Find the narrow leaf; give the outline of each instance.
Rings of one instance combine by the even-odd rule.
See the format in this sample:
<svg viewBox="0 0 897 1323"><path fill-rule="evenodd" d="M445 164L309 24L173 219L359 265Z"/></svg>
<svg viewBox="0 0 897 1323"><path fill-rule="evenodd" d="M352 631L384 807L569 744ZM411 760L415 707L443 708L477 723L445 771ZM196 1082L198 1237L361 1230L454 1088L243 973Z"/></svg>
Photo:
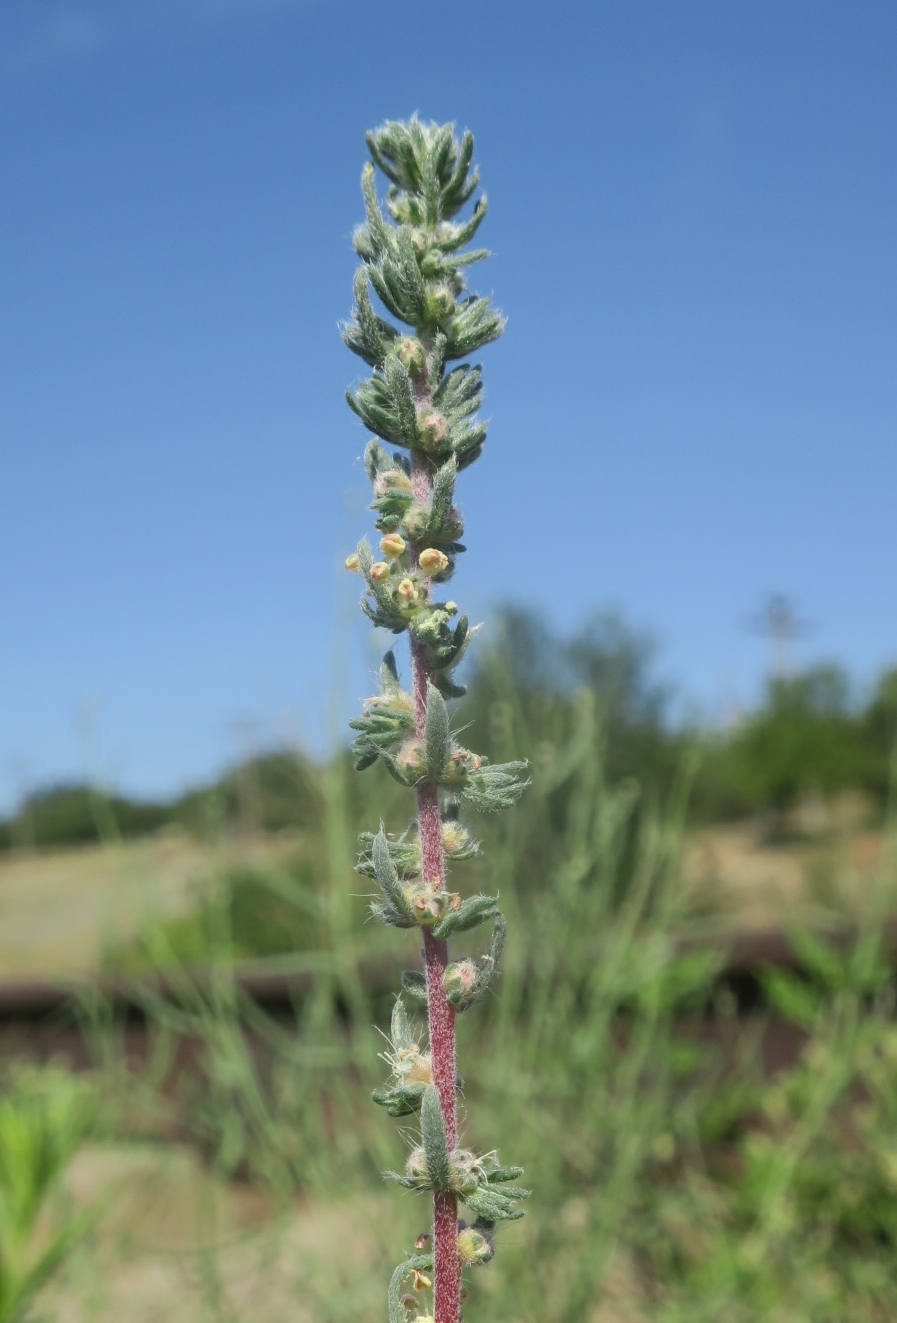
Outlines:
<svg viewBox="0 0 897 1323"><path fill-rule="evenodd" d="M421 1108L421 1131L429 1179L434 1189L446 1191L450 1188L449 1156L444 1122L440 1100L435 1086L429 1084L424 1092Z"/></svg>
<svg viewBox="0 0 897 1323"><path fill-rule="evenodd" d="M401 997L397 997L393 1007L391 1019L390 1037L393 1047L398 1050L408 1050L414 1042L413 1032Z"/></svg>
<svg viewBox="0 0 897 1323"><path fill-rule="evenodd" d="M444 769L449 749L449 717L445 701L441 693L433 684L428 682L427 694L425 740L427 771L429 779L433 782L438 782Z"/></svg>

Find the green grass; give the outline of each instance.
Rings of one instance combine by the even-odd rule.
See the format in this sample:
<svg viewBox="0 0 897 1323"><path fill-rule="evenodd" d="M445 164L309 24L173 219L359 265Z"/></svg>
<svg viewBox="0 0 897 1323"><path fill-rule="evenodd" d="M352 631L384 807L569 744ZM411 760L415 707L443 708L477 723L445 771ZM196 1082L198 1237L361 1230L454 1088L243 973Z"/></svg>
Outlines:
<svg viewBox="0 0 897 1323"><path fill-rule="evenodd" d="M458 867L455 885L499 891L514 939L506 952L498 996L458 1022L472 1147L504 1149L524 1166L535 1196L525 1219L502 1230L502 1254L472 1279L465 1317L500 1323L591 1323L643 1319L667 1323L876 1323L897 1317L897 1108L891 1083L897 1059L893 979L878 950L879 922L897 881L892 833L862 933L843 957L801 938L806 976L768 975L767 1003L806 1035L797 1065L765 1080L749 1032L725 1061L700 1032L711 1015L723 1031L735 1014L730 995L714 981L723 951L680 956L676 940L689 920L680 883L680 862L690 778L688 765L665 797L642 793L632 780L606 781L595 701L583 696L571 725L540 741L525 807L483 825L489 862ZM424 1204L381 1184L381 1171L402 1163L408 1136L368 1101L386 1070L378 1058L390 1006L358 977L359 966L376 956L400 969L417 964L416 939L364 924L363 881L352 872L355 829L401 809L388 784L336 760L322 778L317 831L294 850L248 870L233 861L222 836L219 872L188 932L179 920L152 924L143 935L140 957L173 973L202 962L216 972L202 987L184 976L174 1002L147 996L153 1052L142 1066L127 1058L123 1027L101 995L85 996L80 1012L94 1052L103 1106L98 1138L156 1155L160 1173L173 1159L163 1137L176 1122L200 1159L191 1178L191 1234L174 1246L122 1231L136 1212L111 1218L44 1300L58 1319L116 1318L129 1281L136 1282L135 1317L186 1319L342 1322L384 1316L389 1268L423 1228ZM286 1020L267 1015L240 994L229 961L252 948L314 972L312 988ZM513 747L523 734L527 706L509 688L494 699L493 739ZM240 1227L221 1210L239 1192L258 1192L265 1214ZM175 1069L184 1044L190 1044L201 1074Z"/></svg>

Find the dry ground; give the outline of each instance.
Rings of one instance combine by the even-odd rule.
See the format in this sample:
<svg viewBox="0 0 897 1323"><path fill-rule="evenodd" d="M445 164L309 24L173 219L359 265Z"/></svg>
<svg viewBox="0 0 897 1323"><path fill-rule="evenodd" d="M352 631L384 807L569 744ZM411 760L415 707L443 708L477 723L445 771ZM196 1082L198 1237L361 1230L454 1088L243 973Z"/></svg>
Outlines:
<svg viewBox="0 0 897 1323"><path fill-rule="evenodd" d="M421 1205L412 1199L400 1200L392 1187L320 1201L297 1200L280 1210L260 1191L238 1183L222 1184L204 1170L192 1152L172 1146L93 1144L80 1151L67 1174L67 1196L76 1208L88 1207L98 1200L110 1201L97 1229L40 1299L42 1316L53 1323L252 1323L328 1323L335 1319L383 1318L388 1270L420 1231ZM614 1264L590 1323L640 1323L637 1284L624 1259ZM480 1296L479 1315L489 1317L488 1297L502 1288L499 1258L471 1287ZM573 1198L561 1213L573 1232L581 1218L583 1200ZM526 1238L526 1220L504 1232L504 1251Z"/></svg>
<svg viewBox="0 0 897 1323"><path fill-rule="evenodd" d="M889 899L886 893L895 885L883 867L885 839L881 831L851 830L769 844L757 824L736 824L696 831L687 841L683 862L683 880L688 892L690 906L698 913L723 916L731 926L744 930L804 924L827 923L833 919L858 918Z"/></svg>

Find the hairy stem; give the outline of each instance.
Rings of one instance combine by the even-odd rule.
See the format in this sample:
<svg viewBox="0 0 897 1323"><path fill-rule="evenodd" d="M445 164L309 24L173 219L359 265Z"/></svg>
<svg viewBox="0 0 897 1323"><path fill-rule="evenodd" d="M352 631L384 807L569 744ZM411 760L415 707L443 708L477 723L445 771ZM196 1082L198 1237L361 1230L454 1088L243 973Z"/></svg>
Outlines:
<svg viewBox="0 0 897 1323"><path fill-rule="evenodd" d="M456 1108L455 1013L445 996L442 980L448 961L447 942L436 939L424 929L429 1037L434 1083L439 1094L449 1150L457 1144ZM459 1314L461 1269L457 1248L457 1195L436 1191L434 1195L434 1323L457 1323ZM417 788L417 808L424 880L444 885L445 871L438 789L426 782ZM432 677L424 645L412 639L412 679L416 734L421 739L425 737L427 686ZM412 481L416 499L422 503L429 502L432 485L430 464L424 456L414 451L412 459ZM415 564L421 547L412 545L412 559Z"/></svg>

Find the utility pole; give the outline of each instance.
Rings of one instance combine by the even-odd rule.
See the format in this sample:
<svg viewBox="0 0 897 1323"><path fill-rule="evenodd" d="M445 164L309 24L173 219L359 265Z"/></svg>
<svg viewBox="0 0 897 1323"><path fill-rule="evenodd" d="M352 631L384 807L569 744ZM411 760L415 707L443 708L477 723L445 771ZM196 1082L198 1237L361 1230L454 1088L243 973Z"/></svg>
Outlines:
<svg viewBox="0 0 897 1323"><path fill-rule="evenodd" d="M790 648L796 639L807 634L811 627L809 622L798 617L791 599L784 593L770 591L760 611L749 619L748 626L750 631L771 639L773 647L773 676L779 680L787 678L791 670Z"/></svg>

